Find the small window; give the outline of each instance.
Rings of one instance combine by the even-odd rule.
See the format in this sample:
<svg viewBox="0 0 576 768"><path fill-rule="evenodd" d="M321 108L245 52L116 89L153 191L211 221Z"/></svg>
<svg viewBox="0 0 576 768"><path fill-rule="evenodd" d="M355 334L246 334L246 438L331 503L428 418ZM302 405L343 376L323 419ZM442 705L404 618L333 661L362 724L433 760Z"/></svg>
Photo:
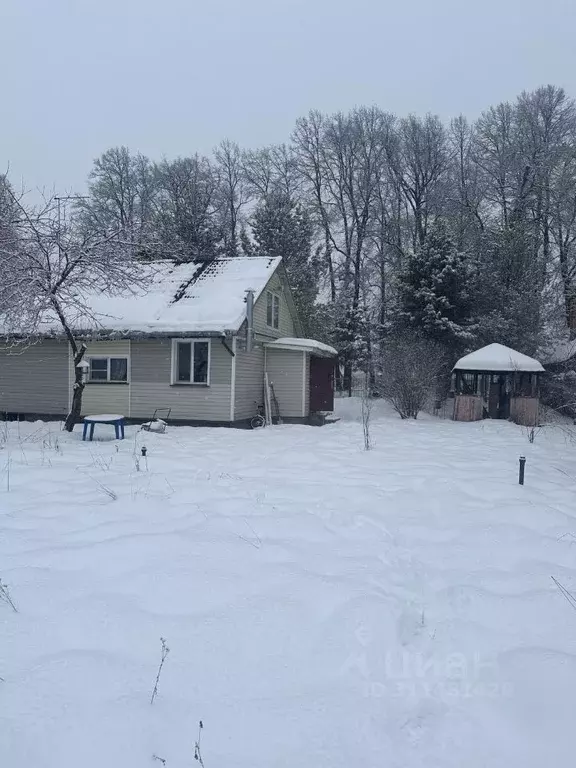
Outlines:
<svg viewBox="0 0 576 768"><path fill-rule="evenodd" d="M461 374L461 386L461 394L476 394L478 385L477 374L465 372Z"/></svg>
<svg viewBox="0 0 576 768"><path fill-rule="evenodd" d="M110 358L110 381L127 381L127 358Z"/></svg>
<svg viewBox="0 0 576 768"><path fill-rule="evenodd" d="M279 321L280 299L278 295L269 291L267 294L267 325L276 329L279 329Z"/></svg>
<svg viewBox="0 0 576 768"><path fill-rule="evenodd" d="M89 359L90 370L89 381L94 382L127 382L128 378L128 360L124 357L121 358L99 357Z"/></svg>
<svg viewBox="0 0 576 768"><path fill-rule="evenodd" d="M189 343L178 343L177 348L177 380L182 382L191 381L191 357L192 345Z"/></svg>
<svg viewBox="0 0 576 768"><path fill-rule="evenodd" d="M536 389L536 378L534 374L527 372L522 372L520 373L516 373L514 377L514 383L513 390L516 395L529 397L530 396L534 396Z"/></svg>
<svg viewBox="0 0 576 768"><path fill-rule="evenodd" d="M90 361L90 381L107 381L108 377L108 359L96 359L92 358Z"/></svg>
<svg viewBox="0 0 576 768"><path fill-rule="evenodd" d="M207 340L178 340L173 343L173 383L208 384L209 378L210 342Z"/></svg>

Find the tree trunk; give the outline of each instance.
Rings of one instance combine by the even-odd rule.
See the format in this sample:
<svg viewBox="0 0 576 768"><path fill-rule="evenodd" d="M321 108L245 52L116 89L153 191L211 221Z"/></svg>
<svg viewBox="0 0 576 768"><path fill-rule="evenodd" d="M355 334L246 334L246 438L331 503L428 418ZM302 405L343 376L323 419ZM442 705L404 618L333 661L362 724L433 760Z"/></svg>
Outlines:
<svg viewBox="0 0 576 768"><path fill-rule="evenodd" d="M559 256L560 270L562 282L564 306L567 327L569 330L571 340L576 336L576 293L570 271L568 260L567 249L561 245L559 251Z"/></svg>
<svg viewBox="0 0 576 768"><path fill-rule="evenodd" d="M341 362L340 358L337 358L334 371L335 379L335 388L336 392L343 392L343 380L342 373Z"/></svg>
<svg viewBox="0 0 576 768"><path fill-rule="evenodd" d="M352 379L353 365L351 360L347 357L344 364L343 373L343 380L342 382L343 390L348 392L348 396L351 397L352 395Z"/></svg>
<svg viewBox="0 0 576 768"><path fill-rule="evenodd" d="M325 228L325 243L324 247L325 251L325 258L328 269L330 288L330 295L332 303L335 303L336 299L336 282L334 270L334 266L332 256L332 249L330 241L330 234L327 228Z"/></svg>
<svg viewBox="0 0 576 768"><path fill-rule="evenodd" d="M83 391L85 386L81 381L82 375L77 373L75 379L71 408L66 418L64 426L65 430L69 432L73 431L75 425L80 419L82 404Z"/></svg>
<svg viewBox="0 0 576 768"><path fill-rule="evenodd" d="M378 290L379 296L378 315L378 323L376 339L379 341L383 338L387 317L387 278L384 251L384 246L382 243L378 257Z"/></svg>
<svg viewBox="0 0 576 768"><path fill-rule="evenodd" d="M82 361L87 347L83 344L78 348L76 348L73 360L75 377L73 388L73 396L70 410L65 420L64 429L69 432L72 432L76 423L80 421L82 405L82 398L85 385L83 379L82 369L78 368L79 363Z"/></svg>

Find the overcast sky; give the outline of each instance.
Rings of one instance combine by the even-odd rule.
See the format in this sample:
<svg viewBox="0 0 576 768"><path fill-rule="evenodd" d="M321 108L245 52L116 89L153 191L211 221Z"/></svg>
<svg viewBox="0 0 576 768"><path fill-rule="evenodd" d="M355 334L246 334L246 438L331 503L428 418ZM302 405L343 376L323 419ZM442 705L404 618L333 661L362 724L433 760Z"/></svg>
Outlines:
<svg viewBox="0 0 576 768"><path fill-rule="evenodd" d="M13 181L24 179L28 187L55 186L58 192L82 190L93 159L110 146L125 144L154 158L208 151L225 136L251 147L287 140L296 118L313 108L331 112L361 104L374 104L398 114L436 112L446 119L462 112L474 118L487 106L543 84L555 83L576 97L576 0L299 0L0 0L0 108L0 170L10 164Z"/></svg>

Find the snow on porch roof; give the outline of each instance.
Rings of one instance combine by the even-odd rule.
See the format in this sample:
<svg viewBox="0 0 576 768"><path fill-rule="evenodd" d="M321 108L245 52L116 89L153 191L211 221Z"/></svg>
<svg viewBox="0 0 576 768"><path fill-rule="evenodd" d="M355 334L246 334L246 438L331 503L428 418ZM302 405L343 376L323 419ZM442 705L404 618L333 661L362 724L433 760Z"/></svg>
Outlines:
<svg viewBox="0 0 576 768"><path fill-rule="evenodd" d="M170 333L221 333L238 330L246 316L245 292L252 289L257 299L280 263L281 258L253 257L231 258L219 258L209 262L193 262L181 264L163 263L152 265L152 275L147 290L137 290L133 293L112 295L108 292L94 291L82 298L83 304L90 308L94 321L85 314L71 320L76 333L95 331L121 333L165 334ZM47 316L42 325L42 332L60 331L56 318Z"/></svg>
<svg viewBox="0 0 576 768"><path fill-rule="evenodd" d="M501 344L493 343L463 357L455 363L454 370L464 370L494 372L511 372L515 371L536 372L545 371L540 362Z"/></svg>
<svg viewBox="0 0 576 768"><path fill-rule="evenodd" d="M264 346L270 348L309 352L312 354L323 357L330 357L338 355L337 350L330 346L316 340L303 338L283 337L271 342L267 342Z"/></svg>

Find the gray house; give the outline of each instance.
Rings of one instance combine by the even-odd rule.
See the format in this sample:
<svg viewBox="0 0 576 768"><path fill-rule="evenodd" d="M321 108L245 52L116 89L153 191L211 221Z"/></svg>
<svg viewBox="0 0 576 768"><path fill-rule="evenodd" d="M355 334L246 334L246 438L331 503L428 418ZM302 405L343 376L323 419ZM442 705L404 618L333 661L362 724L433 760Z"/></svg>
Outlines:
<svg viewBox="0 0 576 768"><path fill-rule="evenodd" d="M85 342L88 373L83 399L83 414L118 413L129 419L148 420L156 408L172 408L171 419L186 423L241 426L249 421L263 402L265 373L273 385L282 419L287 422L307 422L315 413L333 410L333 375L335 350L317 341L301 338L301 328L281 259L253 257L214 260L209 262L159 265L151 279L149 290L118 296L98 292L84 298L91 314L77 317L72 323L76 336ZM74 374L70 351L55 318L45 317L38 341L23 348L9 347L0 350L0 413L10 416L63 417L70 407Z"/></svg>

